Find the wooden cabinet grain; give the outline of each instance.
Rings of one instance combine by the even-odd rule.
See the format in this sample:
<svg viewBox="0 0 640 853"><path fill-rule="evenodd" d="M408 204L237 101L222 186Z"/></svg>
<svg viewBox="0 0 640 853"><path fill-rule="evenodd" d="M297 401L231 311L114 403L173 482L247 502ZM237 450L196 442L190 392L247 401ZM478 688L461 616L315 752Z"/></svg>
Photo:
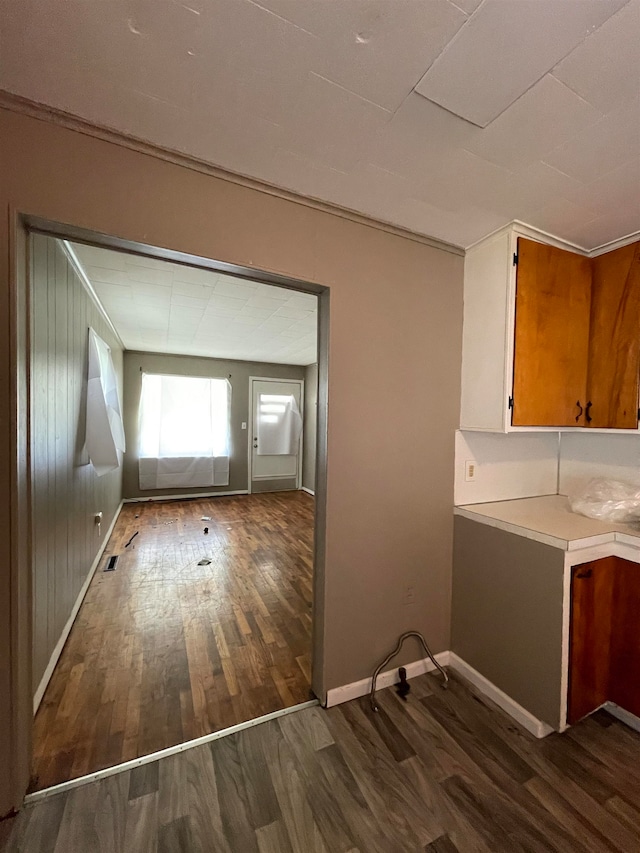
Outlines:
<svg viewBox="0 0 640 853"><path fill-rule="evenodd" d="M609 701L640 717L640 632L638 628L640 609L640 564L612 556L573 567L570 624L568 723L574 723Z"/></svg>
<svg viewBox="0 0 640 853"><path fill-rule="evenodd" d="M588 369L587 374L587 394L592 403L589 413L591 420L588 425L592 428L613 428L636 429L638 420L638 378L640 370L640 241L591 259L592 273Z"/></svg>
<svg viewBox="0 0 640 853"><path fill-rule="evenodd" d="M587 399L587 373L591 300L591 270L590 259L565 250L526 239L518 238L512 424L516 426L582 426Z"/></svg>
<svg viewBox="0 0 640 853"><path fill-rule="evenodd" d="M618 558L618 565L614 587L614 599L612 613L612 631L610 700L626 710L640 717L640 564Z"/></svg>
<svg viewBox="0 0 640 853"><path fill-rule="evenodd" d="M573 567L572 574L568 722L573 723L590 713L608 700L614 584L617 564L617 557L609 557Z"/></svg>

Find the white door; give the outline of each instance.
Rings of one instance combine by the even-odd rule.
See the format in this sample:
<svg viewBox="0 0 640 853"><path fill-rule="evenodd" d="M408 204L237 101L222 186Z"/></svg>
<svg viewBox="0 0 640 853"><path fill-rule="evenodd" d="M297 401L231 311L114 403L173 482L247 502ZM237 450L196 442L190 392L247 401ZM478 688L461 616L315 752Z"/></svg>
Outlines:
<svg viewBox="0 0 640 853"><path fill-rule="evenodd" d="M302 428L303 380L276 380L250 378L251 407L250 486L250 492L258 492L296 489L300 487L302 452Z"/></svg>

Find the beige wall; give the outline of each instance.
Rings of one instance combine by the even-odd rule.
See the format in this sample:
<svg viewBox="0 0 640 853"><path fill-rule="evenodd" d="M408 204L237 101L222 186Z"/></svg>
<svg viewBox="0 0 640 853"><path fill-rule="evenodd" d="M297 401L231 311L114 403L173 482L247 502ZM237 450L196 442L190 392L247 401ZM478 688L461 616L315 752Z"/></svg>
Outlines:
<svg viewBox="0 0 640 853"><path fill-rule="evenodd" d="M249 376L257 376L290 379L304 379L304 367L276 364L271 364L135 352L127 351L124 357L124 419L127 442L127 451L125 455L123 493L125 498L145 497L152 493L139 490L138 473L138 414L142 371L193 376L203 376L228 379L232 387L231 402L231 454L229 462L229 484L225 486L188 489L160 489L161 494L183 494L187 491L191 494L248 490L248 441L250 437L249 410ZM241 430L241 422L247 423L248 429Z"/></svg>
<svg viewBox="0 0 640 853"><path fill-rule="evenodd" d="M122 468L98 478L90 463L84 446L87 370L88 330L90 325L110 346L117 375L122 381L122 350L104 318L88 295L58 241L41 235L31 235L32 299L32 431L31 435L33 526L33 691L38 686L121 501ZM104 514L100 532L94 521L94 514L100 511Z"/></svg>
<svg viewBox="0 0 640 853"><path fill-rule="evenodd" d="M329 689L367 676L405 629L424 631L436 653L449 647L454 433L459 416L463 259L457 254L199 172L81 133L4 110L0 111L0 161L4 164L0 195L0 377L0 482L4 491L0 505L0 755L10 755L11 740L22 717L15 690L22 669L10 667L10 652L21 623L10 622L20 578L11 575L12 557L20 541L9 499L15 476L15 443L10 441L12 408L15 399L9 317L14 309L9 263L10 210L15 210L129 239L316 282L330 287L329 376L326 509L323 588L324 625L315 637L324 640L323 670L314 674L314 682ZM0 778L0 813L15 803L15 793L28 774L23 760ZM403 589L413 586L415 603L403 605ZM419 651L410 648L406 657L416 657Z"/></svg>
<svg viewBox="0 0 640 853"><path fill-rule="evenodd" d="M451 650L507 695L536 717L554 728L559 728L562 688L562 647L564 552L560 549L456 515L454 547Z"/></svg>
<svg viewBox="0 0 640 853"><path fill-rule="evenodd" d="M315 484L316 451L317 443L316 439L317 421L318 389L318 364L307 365L305 372L304 421L303 461L302 484L304 488L314 491Z"/></svg>

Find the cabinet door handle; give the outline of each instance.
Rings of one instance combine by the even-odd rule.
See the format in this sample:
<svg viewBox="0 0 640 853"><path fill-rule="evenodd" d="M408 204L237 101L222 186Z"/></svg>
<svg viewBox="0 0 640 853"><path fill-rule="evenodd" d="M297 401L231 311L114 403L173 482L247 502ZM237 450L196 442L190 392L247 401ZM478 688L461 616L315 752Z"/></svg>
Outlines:
<svg viewBox="0 0 640 853"><path fill-rule="evenodd" d="M575 421L578 422L584 411L582 406L581 405L579 399L576 404L576 405L579 410L579 411L575 418Z"/></svg>
<svg viewBox="0 0 640 853"><path fill-rule="evenodd" d="M587 423L589 423L592 421L592 417L590 415L590 410L592 406L593 405L591 401L589 401L586 406L585 418Z"/></svg>
<svg viewBox="0 0 640 853"><path fill-rule="evenodd" d="M593 574L593 573L592 569L588 569L576 573L576 578L591 578Z"/></svg>

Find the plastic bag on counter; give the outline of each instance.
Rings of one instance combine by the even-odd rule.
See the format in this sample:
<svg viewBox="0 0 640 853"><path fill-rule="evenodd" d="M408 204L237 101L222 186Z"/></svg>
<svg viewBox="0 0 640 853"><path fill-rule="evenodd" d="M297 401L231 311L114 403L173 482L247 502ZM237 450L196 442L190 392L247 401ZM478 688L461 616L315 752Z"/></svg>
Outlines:
<svg viewBox="0 0 640 853"><path fill-rule="evenodd" d="M634 483L605 479L592 479L568 497L572 511L593 518L610 522L640 522L640 483Z"/></svg>

